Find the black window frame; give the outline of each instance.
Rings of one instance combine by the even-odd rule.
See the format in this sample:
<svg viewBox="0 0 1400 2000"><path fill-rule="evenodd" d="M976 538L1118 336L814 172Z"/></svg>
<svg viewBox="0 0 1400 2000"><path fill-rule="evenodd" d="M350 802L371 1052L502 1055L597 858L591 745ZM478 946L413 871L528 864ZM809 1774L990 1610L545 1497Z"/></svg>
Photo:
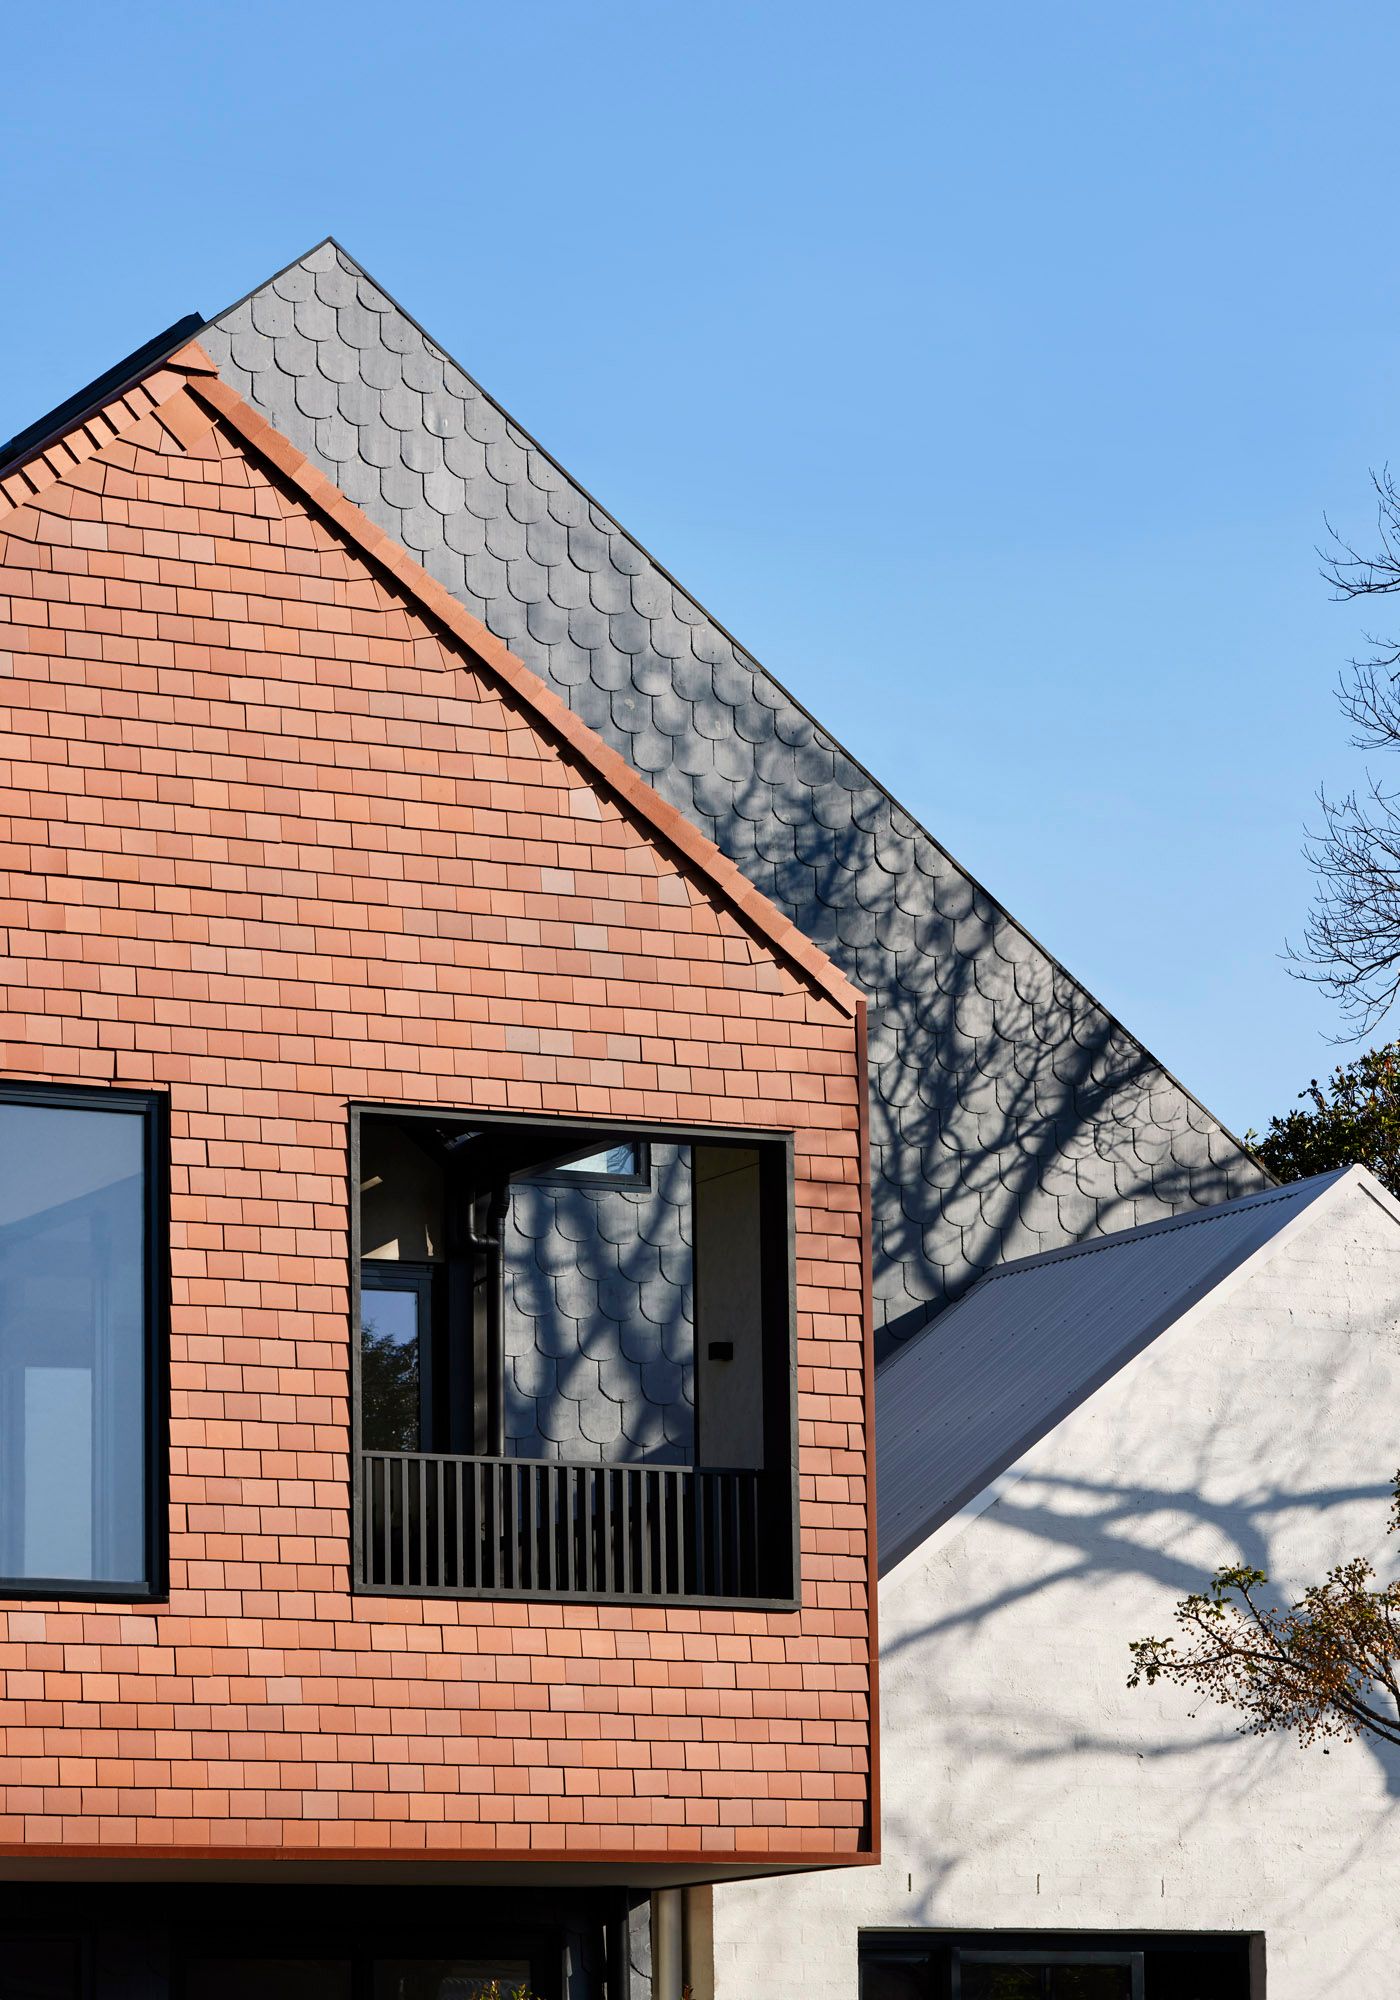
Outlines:
<svg viewBox="0 0 1400 2000"><path fill-rule="evenodd" d="M0 1077L0 1105L24 1104L142 1118L144 1367L145 1459L142 1487L145 1514L143 1538L145 1578L113 1581L77 1578L0 1577L0 1599L106 1603L154 1603L168 1600L169 1098L164 1091L113 1086L72 1085Z"/></svg>
<svg viewBox="0 0 1400 2000"><path fill-rule="evenodd" d="M400 1595L486 1602L567 1602L572 1604L645 1605L792 1612L801 1610L802 1592L798 1392L797 1229L794 1133L791 1128L605 1119L477 1107L465 1102L431 1105L364 1099L346 1101L346 1197L350 1306L350 1449L348 1487L351 1534L350 1588L352 1596ZM774 1594L750 1597L567 1593L554 1590L423 1590L373 1583L365 1578L365 1506L362 1491L361 1290L360 1149L361 1122L365 1117L556 1129L569 1135L559 1155L588 1153L587 1139L625 1138L638 1144L649 1176L651 1146L704 1142L761 1148L761 1199L768 1224L779 1239L777 1253L765 1260L763 1317L766 1341L782 1342L782 1352L766 1348L769 1383L782 1394L765 1394L765 1466L786 1468L783 1479L770 1472L769 1497L781 1491L781 1588ZM521 1174L521 1185L535 1178Z"/></svg>
<svg viewBox="0 0 1400 2000"><path fill-rule="evenodd" d="M861 1928L858 1933L858 1993L872 1995L879 1973L889 1969L905 1979L922 2000L960 2000L962 1965L975 1962L1047 1967L1104 1964L1128 1965L1133 1971L1133 1995L1150 1997L1169 1967L1201 1958L1213 1961L1214 1976L1227 1970L1239 1994L1258 2000L1265 1990L1265 1934L1257 1930L1180 1929L1136 1930L1109 1924L1091 1929L1039 1929L1013 1926L970 1930L922 1926Z"/></svg>

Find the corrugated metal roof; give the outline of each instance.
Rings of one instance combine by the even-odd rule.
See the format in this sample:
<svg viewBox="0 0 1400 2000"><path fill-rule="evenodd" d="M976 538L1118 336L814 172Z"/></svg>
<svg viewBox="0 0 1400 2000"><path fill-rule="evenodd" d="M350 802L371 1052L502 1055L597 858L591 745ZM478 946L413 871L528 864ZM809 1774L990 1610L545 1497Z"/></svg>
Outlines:
<svg viewBox="0 0 1400 2000"><path fill-rule="evenodd" d="M878 1371L876 1390L879 1555L882 1574L978 1494L1113 1374L1352 1169L1344 1169L1215 1207L1003 1266L987 1274L924 1334L894 1352Z"/></svg>

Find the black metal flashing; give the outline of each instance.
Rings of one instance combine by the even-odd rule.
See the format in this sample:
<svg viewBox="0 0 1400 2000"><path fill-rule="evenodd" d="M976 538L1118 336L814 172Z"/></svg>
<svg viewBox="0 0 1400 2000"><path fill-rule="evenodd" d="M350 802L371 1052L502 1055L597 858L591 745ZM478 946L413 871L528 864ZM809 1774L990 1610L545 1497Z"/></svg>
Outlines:
<svg viewBox="0 0 1400 2000"><path fill-rule="evenodd" d="M206 323L198 313L187 314L8 440L0 448L0 477L33 456L150 372L152 368L196 335Z"/></svg>

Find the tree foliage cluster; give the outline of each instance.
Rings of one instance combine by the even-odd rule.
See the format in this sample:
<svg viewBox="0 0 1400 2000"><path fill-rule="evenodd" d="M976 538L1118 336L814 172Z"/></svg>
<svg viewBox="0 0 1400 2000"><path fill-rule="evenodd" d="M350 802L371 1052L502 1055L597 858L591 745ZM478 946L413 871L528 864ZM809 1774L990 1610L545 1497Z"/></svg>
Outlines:
<svg viewBox="0 0 1400 2000"><path fill-rule="evenodd" d="M1228 1566L1217 1571L1206 1591L1189 1594L1175 1608L1181 1638L1145 1638L1131 1643L1130 1688L1164 1679L1240 1711L1242 1734L1292 1728L1305 1746L1321 1735L1349 1740L1365 1735L1400 1747L1400 1578L1378 1587L1372 1563L1359 1556L1332 1569L1323 1584L1312 1586L1286 1611L1264 1602L1267 1575L1251 1567ZM1400 1475L1396 1474L1389 1532L1400 1532Z"/></svg>
<svg viewBox="0 0 1400 2000"><path fill-rule="evenodd" d="M1353 1163L1366 1165L1390 1191L1400 1197L1400 1042L1393 1042L1367 1051L1350 1064L1337 1067L1325 1085L1314 1078L1298 1098L1302 1107L1273 1118L1263 1136L1251 1131L1245 1135L1246 1143L1265 1167L1280 1182L1293 1181Z"/></svg>

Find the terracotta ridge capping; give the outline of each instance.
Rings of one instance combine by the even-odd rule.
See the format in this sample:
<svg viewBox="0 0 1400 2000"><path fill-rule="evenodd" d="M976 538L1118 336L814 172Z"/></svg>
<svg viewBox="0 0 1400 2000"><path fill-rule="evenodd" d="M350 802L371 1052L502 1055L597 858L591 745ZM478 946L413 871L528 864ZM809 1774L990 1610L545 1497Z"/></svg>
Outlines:
<svg viewBox="0 0 1400 2000"><path fill-rule="evenodd" d="M113 443L139 428L171 395L185 393L184 377L166 372L163 364L152 373L113 396L106 405L77 420L67 432L35 448L28 458L11 468L0 481L0 520L28 504Z"/></svg>
<svg viewBox="0 0 1400 2000"><path fill-rule="evenodd" d="M191 395L230 426L380 568L386 570L495 677L501 681L619 797L670 845L711 879L737 914L852 1019L865 1006L864 996L814 943L763 895L711 840L659 794L515 654L416 562L401 545L379 528L291 443L224 381L196 340L166 359L159 373L180 377Z"/></svg>

